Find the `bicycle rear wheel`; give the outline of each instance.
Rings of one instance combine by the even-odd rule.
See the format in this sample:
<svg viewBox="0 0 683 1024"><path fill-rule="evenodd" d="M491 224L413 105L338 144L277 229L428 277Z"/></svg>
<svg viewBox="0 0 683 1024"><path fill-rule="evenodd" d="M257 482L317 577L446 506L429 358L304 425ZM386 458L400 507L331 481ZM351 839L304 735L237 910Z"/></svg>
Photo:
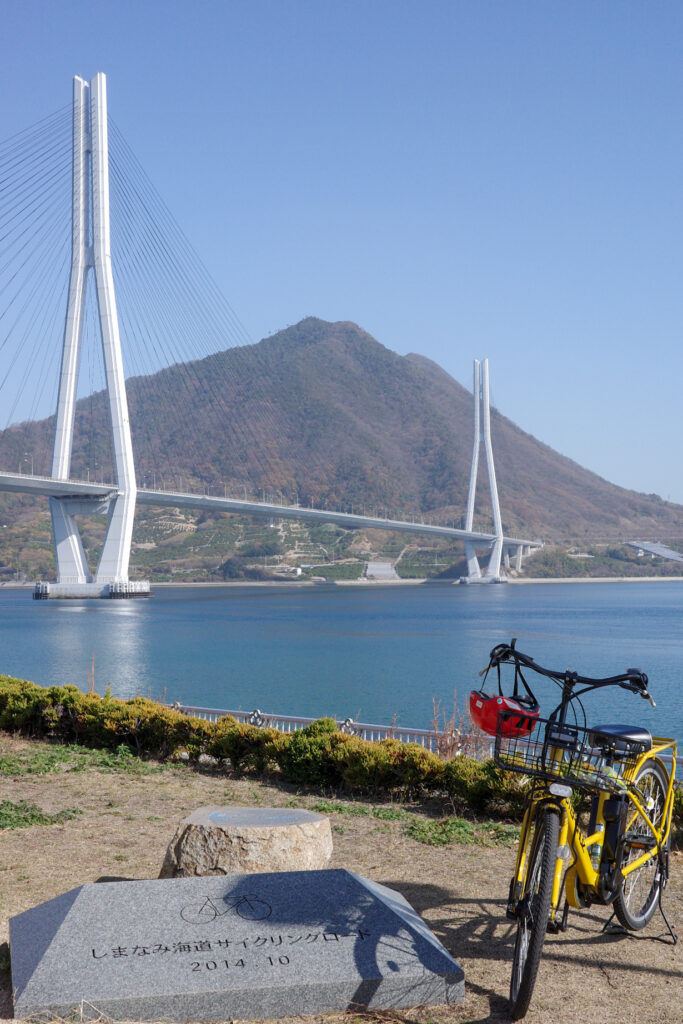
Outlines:
<svg viewBox="0 0 683 1024"><path fill-rule="evenodd" d="M556 862L559 830L559 811L555 808L546 808L537 815L524 888L520 902L510 990L510 1007L513 1020L518 1020L525 1016L534 988L547 928Z"/></svg>
<svg viewBox="0 0 683 1024"><path fill-rule="evenodd" d="M660 858L655 857L623 879L614 901L615 914L623 927L630 930L640 930L646 926L656 910L661 886L664 882L661 871ZM645 807L652 822L657 828L661 829L668 786L668 780L665 770L658 762L649 759L641 767L633 782L645 798ZM651 830L639 815L627 830L621 866L622 870L644 853L653 838Z"/></svg>

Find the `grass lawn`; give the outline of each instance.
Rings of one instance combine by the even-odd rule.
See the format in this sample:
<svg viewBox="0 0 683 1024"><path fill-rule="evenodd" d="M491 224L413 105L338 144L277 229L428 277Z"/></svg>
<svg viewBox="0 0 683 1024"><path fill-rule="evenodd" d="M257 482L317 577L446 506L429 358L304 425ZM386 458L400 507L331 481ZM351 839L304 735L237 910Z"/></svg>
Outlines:
<svg viewBox="0 0 683 1024"><path fill-rule="evenodd" d="M102 753L25 741L0 733L0 1018L11 1016L8 934L9 917L86 882L111 878L157 878L167 845L181 819L201 805L288 806L313 809L330 816L334 842L333 867L344 867L402 892L465 970L467 999L463 1006L421 1008L361 1015L353 1013L296 1019L337 1024L379 1021L395 1024L455 1024L508 1021L506 1006L514 930L503 914L513 865L516 827L494 822L475 822L455 817L444 806L364 802L256 778L237 778L185 766L142 762L125 751ZM602 933L608 909L595 908L570 915L568 932L548 938L527 1023L532 1024L679 1024L683 1019L680 949L654 940L664 929L658 915L644 932L629 936ZM671 876L664 903L673 925L683 926L683 853L672 854Z"/></svg>

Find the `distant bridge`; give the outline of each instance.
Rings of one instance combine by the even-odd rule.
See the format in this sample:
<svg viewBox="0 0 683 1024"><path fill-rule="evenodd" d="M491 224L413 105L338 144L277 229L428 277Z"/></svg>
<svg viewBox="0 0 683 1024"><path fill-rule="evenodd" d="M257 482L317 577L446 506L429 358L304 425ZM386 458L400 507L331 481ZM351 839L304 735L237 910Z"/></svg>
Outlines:
<svg viewBox="0 0 683 1024"><path fill-rule="evenodd" d="M490 433L488 363L475 361L474 382L474 447L464 529L413 519L400 520L293 505L251 501L201 494L141 489L137 487L111 259L107 98L105 75L99 74L89 83L78 77L74 78L72 137L72 242L70 278L64 332L51 475L0 472L0 490L49 497L58 574L57 583L37 583L37 597L63 597L140 596L149 592L149 583L128 579L134 515L137 505L200 509L262 517L332 523L351 529L369 528L433 535L464 541L468 567L466 582L501 582L501 562L521 568L523 556L541 542L503 535ZM93 271L110 419L115 484L70 480L77 390L88 282ZM88 566L75 515L96 513L109 515L109 522L97 569L93 575ZM491 500L493 532L479 531L472 528L480 449L484 448ZM480 568L476 548L491 550L484 573ZM188 284L181 274L173 285L180 293ZM163 321L163 304L157 304L152 315ZM129 256L139 261L140 251L132 251ZM31 197L33 185L21 185ZM31 132L32 146L39 136ZM16 220L17 211L11 210L11 220Z"/></svg>

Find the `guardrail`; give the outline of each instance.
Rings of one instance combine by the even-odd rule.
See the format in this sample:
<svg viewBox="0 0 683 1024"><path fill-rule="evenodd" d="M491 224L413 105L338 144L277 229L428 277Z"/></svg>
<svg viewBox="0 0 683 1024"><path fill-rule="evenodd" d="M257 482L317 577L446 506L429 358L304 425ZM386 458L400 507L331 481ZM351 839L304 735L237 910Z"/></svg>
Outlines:
<svg viewBox="0 0 683 1024"><path fill-rule="evenodd" d="M173 709L194 717L198 717L213 722L226 715L232 716L239 722L256 726L274 728L281 732L287 733L301 729L315 721L315 718L267 713L257 708L250 712L239 710L218 709L174 703ZM354 721L351 717L342 720L335 719L340 731L374 742L389 738L408 743L416 743L428 750L436 750L436 736L432 730L379 725Z"/></svg>

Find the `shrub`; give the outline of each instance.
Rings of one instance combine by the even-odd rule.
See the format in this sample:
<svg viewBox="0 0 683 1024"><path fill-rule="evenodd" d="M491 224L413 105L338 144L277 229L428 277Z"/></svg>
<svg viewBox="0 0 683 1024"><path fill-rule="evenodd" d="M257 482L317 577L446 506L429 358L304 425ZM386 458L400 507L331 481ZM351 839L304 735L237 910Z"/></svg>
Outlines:
<svg viewBox="0 0 683 1024"><path fill-rule="evenodd" d="M31 736L43 734L43 711L49 704L49 690L43 689L30 682L5 677L1 677L0 694L0 727L9 731L21 731Z"/></svg>
<svg viewBox="0 0 683 1024"><path fill-rule="evenodd" d="M330 740L330 757L335 764L341 781L348 789L364 793L381 791L398 792L415 796L425 792L435 791L440 788L444 764L439 758L416 744L405 744L393 739L372 743L336 732Z"/></svg>
<svg viewBox="0 0 683 1024"><path fill-rule="evenodd" d="M0 677L0 727L9 731L20 731L30 736L56 738L65 743L77 742L85 745L114 748L125 742L140 755L167 757L182 745L198 753L205 747L211 729L210 724L198 719L190 719L173 710L140 697L125 701L83 692L71 685L42 688L31 683Z"/></svg>
<svg viewBox="0 0 683 1024"><path fill-rule="evenodd" d="M341 780L345 787L351 791L362 793L376 792L393 788L394 776L391 746L395 741L384 741L372 744L368 743L357 737L346 736L346 742L337 746L337 759Z"/></svg>
<svg viewBox="0 0 683 1024"><path fill-rule="evenodd" d="M511 818L518 820L522 818L529 780L528 776L505 771L497 767L493 760L489 760L483 765L485 782L488 792L484 800L483 809L489 816Z"/></svg>
<svg viewBox="0 0 683 1024"><path fill-rule="evenodd" d="M484 764L466 756L460 756L447 761L444 766L443 777L443 785L444 789L457 808L468 808L474 810L481 810L489 793L489 783L484 771Z"/></svg>
<svg viewBox="0 0 683 1024"><path fill-rule="evenodd" d="M499 769L492 760L481 762L465 756L459 756L445 763L443 775L443 788L458 809L466 809L478 813L484 812L498 816L510 817L519 820L522 816L525 795L526 777Z"/></svg>
<svg viewBox="0 0 683 1024"><path fill-rule="evenodd" d="M201 753L208 752L208 747L215 733L215 727L213 723L199 718L194 718L174 712L177 716L174 728L174 745L169 753L179 749L186 749L192 759L197 759Z"/></svg>
<svg viewBox="0 0 683 1024"><path fill-rule="evenodd" d="M259 728L239 723L231 716L223 716L215 725L206 749L211 756L229 761L233 770L237 772L251 767L258 772L263 772L276 765L284 737L273 728Z"/></svg>
<svg viewBox="0 0 683 1024"><path fill-rule="evenodd" d="M338 786L341 781L338 760L334 755L335 745L332 740L337 732L337 725L332 718L323 718L313 722L301 729L288 734L287 741L280 752L279 763L285 777L289 782Z"/></svg>

